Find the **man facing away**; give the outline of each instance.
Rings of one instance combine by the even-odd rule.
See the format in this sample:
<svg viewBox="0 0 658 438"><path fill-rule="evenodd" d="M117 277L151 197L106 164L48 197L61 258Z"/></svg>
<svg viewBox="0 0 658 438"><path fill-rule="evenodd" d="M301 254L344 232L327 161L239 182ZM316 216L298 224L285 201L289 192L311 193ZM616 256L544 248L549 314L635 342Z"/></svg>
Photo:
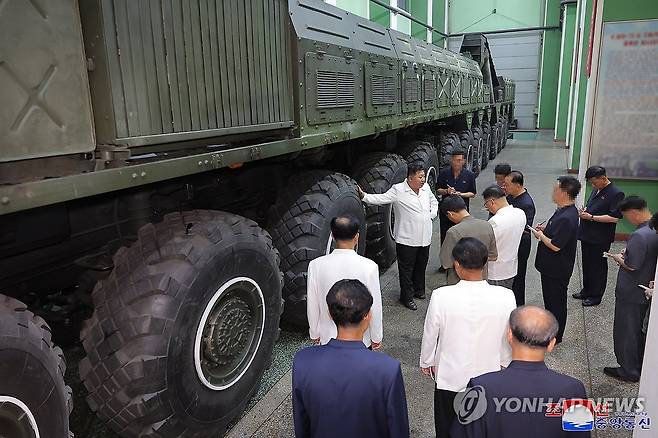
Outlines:
<svg viewBox="0 0 658 438"><path fill-rule="evenodd" d="M517 273L518 250L521 238L526 226L526 217L523 211L508 204L503 188L493 184L483 192L484 206L492 215L489 220L494 232L498 256L496 260L488 263L488 280L490 284L502 286L512 290L513 281Z"/></svg>
<svg viewBox="0 0 658 438"><path fill-rule="evenodd" d="M337 281L344 279L357 279L364 283L373 298L371 322L364 334L363 341L366 346L376 350L379 349L383 337L382 304L378 265L371 260L361 256L354 250L359 240L359 232L360 222L355 218L350 216L334 217L331 222L331 230L336 247L330 254L316 258L309 263L307 285L307 314L309 325L309 334L312 341L316 344L326 344L331 339L336 337L337 331L336 325L330 316L326 303L326 297L329 290Z"/></svg>
<svg viewBox="0 0 658 438"><path fill-rule="evenodd" d="M578 237L581 242L583 278L583 290L572 295L575 299L582 299L582 306L594 306L600 304L606 288L608 267L607 260L603 257L603 253L609 251L611 244L615 238L615 231L618 220L622 216L618 209L618 205L624 198L624 193L620 190L607 178L605 168L598 166L590 166L584 176L593 188L585 208L580 211L580 223L578 233Z"/></svg>
<svg viewBox="0 0 658 438"><path fill-rule="evenodd" d="M393 234L396 244L396 251L398 262L400 289L400 301L403 305L411 310L418 310L414 298L425 299L425 275L432 235L432 220L437 217L438 207L438 202L431 189L425 182L425 173L423 165L413 163L408 165L408 174L406 180L391 187L385 194L366 194L358 187L359 197L367 204L378 205L393 204L395 219Z"/></svg>
<svg viewBox="0 0 658 438"><path fill-rule="evenodd" d="M476 196L476 178L473 172L464 168L465 162L465 152L461 150L454 150L451 155L451 166L440 171L437 177L436 189L437 193L442 196L443 201L449 196L457 195L464 200L466 210L468 211L469 207L469 200ZM440 218L440 239L442 245L448 229L454 225L445 214L441 213Z"/></svg>
<svg viewBox="0 0 658 438"><path fill-rule="evenodd" d="M447 285L453 285L458 283L460 279L456 272L454 265L453 250L459 240L465 237L472 237L477 239L483 243L488 251L488 260L492 261L497 259L498 255L497 251L495 235L491 224L486 221L476 218L470 215L462 198L456 195L452 195L444 199L441 205L441 209L444 215L452 222L457 225L449 229L445 239L441 246L439 257L441 265L447 272ZM487 279L487 268L485 265L484 270L484 278Z"/></svg>
<svg viewBox="0 0 658 438"><path fill-rule="evenodd" d="M517 306L512 291L503 287L490 285L484 279L483 270L488 258L488 249L478 239L466 237L458 241L453 250L455 269L461 280L455 285L442 287L433 291L426 316L421 348L420 365L422 373L428 376L435 376L434 411L436 435L441 438L449 436L450 427L455 416L453 405L457 392L464 390L469 379L487 372L496 371L510 362L511 352L506 336L509 313Z"/></svg>
<svg viewBox="0 0 658 438"><path fill-rule="evenodd" d="M640 377L646 339L642 329L644 320L649 304L642 286L649 287L649 282L654 279L658 255L658 234L647 225L652 217L645 200L637 196L629 196L620 203L619 208L626 220L637 227L628 239L625 251L610 256L619 266L615 294L615 310L613 328L614 352L620 367L604 367L604 373L609 376L624 381L638 382Z"/></svg>
<svg viewBox="0 0 658 438"><path fill-rule="evenodd" d="M357 280L341 280L331 287L327 295L326 301L331 317L338 328L337 337L326 344L302 349L295 355L292 373L292 391L295 438L359 438L363 437L402 438L409 437L409 428L406 398L400 363L387 355L367 350L362 341L371 319L372 296L364 284Z"/></svg>
<svg viewBox="0 0 658 438"><path fill-rule="evenodd" d="M469 380L468 388L479 387L483 388L482 396L486 397L487 407L484 415L467 424L463 424L457 420L453 422L451 433L452 438L506 438L532 436L534 438L555 438L590 437L590 432L563 431L561 416L546 416L546 403L560 403L562 399L584 399L586 395L585 387L579 380L548 369L544 361L546 353L551 352L555 346L558 322L550 312L535 306L521 306L510 313L509 326L506 336L512 350L512 360L506 369L482 375ZM540 408L535 411L522 410L508 411L498 400L529 400Z"/></svg>
<svg viewBox="0 0 658 438"><path fill-rule="evenodd" d="M509 204L524 211L526 218L526 225L532 227L536 212L534 201L524 186L524 177L521 171L515 170L505 177L505 185L504 189L507 194L507 199ZM531 237L529 229L525 229L522 235L518 252L518 265L517 274L514 278L512 287L518 306L525 305L525 284L527 264L531 249Z"/></svg>
<svg viewBox="0 0 658 438"><path fill-rule="evenodd" d="M543 297L545 308L554 314L559 324L559 329L555 339L557 343L562 342L567 320L567 290L574 266L577 246L578 211L574 204L581 187L580 183L576 178L569 176L560 176L554 186L552 200L559 207L549 220L546 226L537 226L533 234L539 241L535 263L535 267L540 273Z"/></svg>

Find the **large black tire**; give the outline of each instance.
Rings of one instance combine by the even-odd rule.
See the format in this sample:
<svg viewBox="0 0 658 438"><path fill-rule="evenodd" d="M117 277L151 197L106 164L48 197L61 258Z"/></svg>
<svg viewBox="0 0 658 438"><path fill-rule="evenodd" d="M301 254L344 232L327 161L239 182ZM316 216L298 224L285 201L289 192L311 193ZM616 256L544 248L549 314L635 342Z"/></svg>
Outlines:
<svg viewBox="0 0 658 438"><path fill-rule="evenodd" d="M461 149L461 144L459 136L456 133L444 131L441 135L440 152L440 161L441 169L451 166L451 155L453 151Z"/></svg>
<svg viewBox="0 0 658 438"><path fill-rule="evenodd" d="M477 152L475 146L474 148L473 134L471 130L463 130L458 133L462 150L465 154L466 162L464 166L467 169L475 172L476 162L476 154Z"/></svg>
<svg viewBox="0 0 658 438"><path fill-rule="evenodd" d="M72 407L71 389L65 385L64 378L66 364L62 350L51 343L51 331L45 321L27 310L25 305L19 301L0 294L0 437L21 437L36 436L35 429L42 438L67 438L72 435L69 430L69 417Z"/></svg>
<svg viewBox="0 0 658 438"><path fill-rule="evenodd" d="M363 156L356 164L352 173L362 189L367 193L383 193L390 189L392 185L404 181L407 173L407 163L401 155L383 152L377 152ZM392 232L394 219L391 204L382 206L366 205L367 238L366 245L366 256L376 262L381 269L386 269L391 266L396 259L396 247Z"/></svg>
<svg viewBox="0 0 658 438"><path fill-rule="evenodd" d="M502 143L501 148L505 148L505 147L507 143L509 131L509 122L507 116L504 116L502 120L502 132L503 130Z"/></svg>
<svg viewBox="0 0 658 438"><path fill-rule="evenodd" d="M503 128L502 117L499 117L496 125L498 134L497 150L498 154L503 148L503 139L505 134Z"/></svg>
<svg viewBox="0 0 658 438"><path fill-rule="evenodd" d="M281 305L281 277L278 254L268 233L246 218L223 212L198 210L188 212L167 214L162 223L146 225L138 231L138 240L129 248L121 247L113 257L115 267L108 278L99 282L93 292L95 312L82 331L82 342L87 355L80 363L80 375L89 393L87 400L92 410L115 431L123 437L201 437L222 436L229 422L241 413L259 385L263 373L271 359L272 349L277 336Z"/></svg>
<svg viewBox="0 0 658 438"><path fill-rule="evenodd" d="M484 149L482 129L478 126L473 126L471 130L473 142L472 143L474 152L473 165L472 171L474 172L476 176L478 176L483 167L483 161Z"/></svg>
<svg viewBox="0 0 658 438"><path fill-rule="evenodd" d="M492 124L494 125L489 125L490 129L490 146L489 159L494 160L498 154L499 140L499 128L498 124Z"/></svg>
<svg viewBox="0 0 658 438"><path fill-rule="evenodd" d="M414 141L398 149L398 154L402 156L408 164L418 164L422 165L426 173L426 182L434 193L440 167L437 151L429 142L419 141Z"/></svg>
<svg viewBox="0 0 658 438"><path fill-rule="evenodd" d="M327 253L328 246L331 242L330 220L339 215L349 214L361 221L360 240L357 250L361 254L365 253L366 225L364 206L358 196L355 182L344 174L321 170L305 172L295 175L288 181L287 188L281 191L277 200L269 212L269 228L274 244L281 253L281 268L284 274L283 298L285 303L282 317L288 323L301 327L308 327L306 307L307 269L310 261Z"/></svg>
<svg viewBox="0 0 658 438"><path fill-rule="evenodd" d="M482 125L482 142L483 146L482 155L482 169L485 169L488 165L490 157L491 151L491 141L492 139L491 128L488 122L484 121Z"/></svg>

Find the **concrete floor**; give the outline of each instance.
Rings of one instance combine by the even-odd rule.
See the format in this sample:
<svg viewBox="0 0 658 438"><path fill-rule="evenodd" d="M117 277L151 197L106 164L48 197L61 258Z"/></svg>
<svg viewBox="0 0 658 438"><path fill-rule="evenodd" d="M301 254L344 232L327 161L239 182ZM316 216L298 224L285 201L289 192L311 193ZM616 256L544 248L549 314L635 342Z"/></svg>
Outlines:
<svg viewBox="0 0 658 438"><path fill-rule="evenodd" d="M546 359L549 367L579 379L585 384L589 397L636 397L638 390L638 384L624 384L603 375L603 366L614 366L616 362L612 348L612 322L614 311L614 287L618 268L611 262L608 277L608 287L602 305L592 308L583 308L579 301L569 298L569 312L564 342ZM381 275L384 310L384 332L383 351L401 362L406 387L411 433L413 437L434 437L433 410L433 382L420 374L418 366L423 323L428 300L417 300L419 308L417 312L409 311L397 302L399 291L396 264ZM229 433L228 437L293 437L292 409L290 393L291 381L290 364L291 354L306 343L303 334L292 334L278 343L275 365L264 377L264 387L250 409ZM567 152L562 145L553 143L549 133L540 133L536 139L529 139L529 135L517 134L520 139L508 141L508 145L478 178L477 182L480 193L493 179L493 169L496 163L507 162L524 173L527 187L534 199L537 209L536 222L549 218L555 209L551 199L552 186L556 177L565 173ZM533 243L527 276L526 303L543 306L539 276L533 266L537 243ZM438 266L438 221L427 272L427 292L444 285L444 277L435 272ZM582 285L579 255L571 280L569 294L579 291ZM595 437L630 437L632 432L623 430L595 431ZM486 220L487 213L479 209L483 200L479 196L472 203L471 213ZM614 243L613 251L623 248L623 243Z"/></svg>

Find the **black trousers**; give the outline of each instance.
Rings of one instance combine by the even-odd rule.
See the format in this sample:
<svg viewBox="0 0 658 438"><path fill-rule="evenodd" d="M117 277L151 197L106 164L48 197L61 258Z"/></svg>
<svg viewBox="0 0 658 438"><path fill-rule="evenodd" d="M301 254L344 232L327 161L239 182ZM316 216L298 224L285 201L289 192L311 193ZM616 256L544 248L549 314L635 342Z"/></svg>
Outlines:
<svg viewBox="0 0 658 438"><path fill-rule="evenodd" d="M399 274L400 290L400 300L405 303L413 300L414 292L421 294L425 292L425 273L429 257L429 245L424 247L413 247L397 243L396 246Z"/></svg>
<svg viewBox="0 0 658 438"><path fill-rule="evenodd" d="M512 287L515 297L517 306L521 306L525 304L525 288L527 265L531 249L531 239L529 238L523 237L520 242L518 252L518 267L517 274L514 279Z"/></svg>
<svg viewBox="0 0 658 438"><path fill-rule="evenodd" d="M617 299L615 303L615 309L613 329L614 352L618 362L622 369L622 373L627 377L634 378L639 378L641 371L645 345L645 336L642 330L644 320L649 302L640 304L623 302Z"/></svg>
<svg viewBox="0 0 658 438"><path fill-rule="evenodd" d="M434 410L435 432L437 438L445 438L450 437L450 433L451 426L456 416L453 405L457 392L448 391L448 390L435 389L434 396Z"/></svg>
<svg viewBox="0 0 658 438"><path fill-rule="evenodd" d="M599 300L603 298L607 282L608 262L603 256L603 252L609 251L611 244L590 243L581 241L583 276L583 295L588 298L593 298Z"/></svg>
<svg viewBox="0 0 658 438"><path fill-rule="evenodd" d="M442 213L439 213L440 231L440 241L442 244L445 239L448 229L455 225L454 223L447 218L447 216Z"/></svg>
<svg viewBox="0 0 658 438"><path fill-rule="evenodd" d="M545 308L551 312L556 318L559 324L559 329L556 337L559 344L562 340L565 329L567 320L567 291L570 278L548 276L541 272L541 281L543 298Z"/></svg>

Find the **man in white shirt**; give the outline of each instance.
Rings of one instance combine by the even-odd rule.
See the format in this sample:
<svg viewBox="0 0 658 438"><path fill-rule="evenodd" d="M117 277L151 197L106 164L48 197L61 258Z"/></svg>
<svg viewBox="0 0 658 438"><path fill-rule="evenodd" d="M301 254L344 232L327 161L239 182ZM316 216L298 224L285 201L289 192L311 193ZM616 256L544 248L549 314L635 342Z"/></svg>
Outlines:
<svg viewBox="0 0 658 438"><path fill-rule="evenodd" d="M511 289L518 269L518 251L522 236L526 226L527 219L523 210L513 207L508 203L504 189L496 185L492 185L483 191L484 207L493 215L489 220L494 232L498 254L497 260L488 263L488 280L490 284L501 286Z"/></svg>
<svg viewBox="0 0 658 438"><path fill-rule="evenodd" d="M506 338L509 315L516 306L513 292L505 288L488 284L483 277L483 270L488 258L488 251L483 243L473 237L464 237L453 248L454 266L461 281L454 285L441 287L433 292L426 315L421 349L420 364L422 373L435 379L434 411L436 435L440 437L448 436L455 413L453 406L455 395L465 389L470 379L485 373L499 370L508 365L511 359L511 350Z"/></svg>
<svg viewBox="0 0 658 438"><path fill-rule="evenodd" d="M382 305L378 266L375 262L359 255L355 250L357 244L359 240L359 231L360 223L356 218L349 216L333 218L331 222L332 235L335 242L335 248L330 254L316 258L309 263L307 282L307 314L309 325L309 334L312 341L316 344L325 344L337 336L337 328L329 313L326 301L326 296L331 287L340 280L349 279L359 280L367 287L373 298L370 324L363 337L363 341L366 346L376 350L380 348L383 336L382 315Z"/></svg>
<svg viewBox="0 0 658 438"><path fill-rule="evenodd" d="M438 211L438 201L425 181L425 171L422 165L411 162L408 166L408 174L406 180L391 187L385 194L365 194L359 186L359 195L365 203L375 205L393 204L393 210L395 217L393 236L396 243L400 286L400 301L403 305L412 310L418 310L413 298L425 299L425 273L429 255L429 251L432 235L432 221L436 218Z"/></svg>

